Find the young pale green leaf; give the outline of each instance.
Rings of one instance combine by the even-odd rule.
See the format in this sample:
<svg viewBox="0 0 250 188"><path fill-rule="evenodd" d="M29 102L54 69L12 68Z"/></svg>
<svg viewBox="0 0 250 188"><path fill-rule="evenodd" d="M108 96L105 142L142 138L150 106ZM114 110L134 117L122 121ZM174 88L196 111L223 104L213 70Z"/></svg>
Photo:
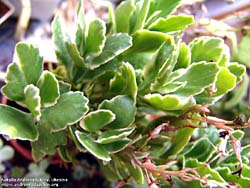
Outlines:
<svg viewBox="0 0 250 188"><path fill-rule="evenodd" d="M181 43L179 51L179 53L178 57L177 62L174 69L175 70L182 68L186 68L190 65L191 59L191 53L190 49L185 43Z"/></svg>
<svg viewBox="0 0 250 188"><path fill-rule="evenodd" d="M102 144L102 145L108 152L112 154L117 153L125 149L131 142L131 140L127 138L123 138L123 139L113 142L106 144Z"/></svg>
<svg viewBox="0 0 250 188"><path fill-rule="evenodd" d="M30 84L36 85L37 81L38 81L43 70L43 59L44 58L40 57L38 48L36 48L33 46L32 45L21 42L16 45L15 54L16 61L18 65L22 71L24 76L27 83Z"/></svg>
<svg viewBox="0 0 250 188"><path fill-rule="evenodd" d="M95 132L101 129L110 123L115 120L115 114L114 114L109 110L105 110L99 109L99 110L91 112L84 117L80 123L80 126L87 131L91 132Z"/></svg>
<svg viewBox="0 0 250 188"><path fill-rule="evenodd" d="M165 94L172 93L176 91L181 88L185 87L186 86L186 82L169 82L171 83L167 83L161 87L157 88L157 92L162 93L160 94Z"/></svg>
<svg viewBox="0 0 250 188"><path fill-rule="evenodd" d="M154 107L161 110L184 110L189 107L193 106L195 103L195 101L192 96L188 97L183 97L176 95L168 95L152 94L148 94L144 96L145 101L147 102Z"/></svg>
<svg viewBox="0 0 250 188"><path fill-rule="evenodd" d="M201 62L197 63L194 63L190 66L187 69L185 74L173 81L176 82L186 82L186 86L175 91L176 94L187 97L191 95L196 95L200 93L206 88L213 84L216 81L217 75L220 69L219 68L216 63L212 63Z"/></svg>
<svg viewBox="0 0 250 188"><path fill-rule="evenodd" d="M91 69L95 69L106 63L110 61L125 51L132 46L132 39L128 34L122 33L117 33L119 34L114 34L107 38L105 44L105 45L100 55L91 60L88 65Z"/></svg>
<svg viewBox="0 0 250 188"><path fill-rule="evenodd" d="M189 44L191 51L192 56L191 57L191 62L198 62L202 61L215 62L219 62L221 59L223 55L223 51L225 46L222 39L214 37L210 37L204 36L205 37L200 37L195 39Z"/></svg>
<svg viewBox="0 0 250 188"><path fill-rule="evenodd" d="M105 43L106 37L105 38L106 30L105 22L100 19L96 19L92 21L91 21L89 25L87 37L86 35L86 41L85 56L91 55L95 56L98 56L102 51Z"/></svg>
<svg viewBox="0 0 250 188"><path fill-rule="evenodd" d="M131 96L131 97L134 101L136 100L137 92L137 87L136 76L135 71L132 65L128 63L123 63L120 69L120 73L119 71L110 82L110 87L111 91L120 92L118 93L126 95Z"/></svg>
<svg viewBox="0 0 250 188"><path fill-rule="evenodd" d="M48 71L44 71L37 84L38 88L40 89L40 93L39 94L41 98L41 104L43 107L47 107L55 104L57 101L60 95L59 90L59 84L54 74Z"/></svg>
<svg viewBox="0 0 250 188"><path fill-rule="evenodd" d="M54 133L51 133L50 130L46 129L46 127L44 124L40 123L38 126L39 135L37 140L31 143L32 149L32 154L33 158L35 161L39 161L44 157L47 155L52 155L56 152L55 151L56 146L63 145L67 144L66 143L66 132L62 131Z"/></svg>
<svg viewBox="0 0 250 188"><path fill-rule="evenodd" d="M148 13L150 6L150 0L145 0L143 1L142 2L142 6L136 18L136 22L134 27L133 30L135 32L144 28L144 26Z"/></svg>
<svg viewBox="0 0 250 188"><path fill-rule="evenodd" d="M34 123L32 115L21 111L11 107L3 105L0 105L0 112L1 116L0 121L0 134L6 135L13 139L28 140L36 140L38 136L38 132Z"/></svg>
<svg viewBox="0 0 250 188"><path fill-rule="evenodd" d="M81 56L83 56L85 51L85 33L86 27L84 11L84 1L82 0L80 0L78 5L77 18L77 28L75 36L76 36L75 41L77 48Z"/></svg>
<svg viewBox="0 0 250 188"><path fill-rule="evenodd" d="M64 44L66 48L67 52L71 59L71 60L74 64L75 65L79 67L83 68L85 67L84 60L81 56L77 48L76 44L67 42L64 43L66 44Z"/></svg>
<svg viewBox="0 0 250 188"><path fill-rule="evenodd" d="M194 129L192 128L183 128L185 129L181 129L175 132L175 134L172 139L171 142L171 146L169 147L162 153L161 158L163 159L169 156L178 154L179 153L180 153L189 142L192 135L194 131Z"/></svg>
<svg viewBox="0 0 250 188"><path fill-rule="evenodd" d="M41 114L41 99L39 95L39 88L38 88L32 84L28 85L27 85L24 90L25 99L24 103L25 103L27 107L35 118L38 120L40 120Z"/></svg>
<svg viewBox="0 0 250 188"><path fill-rule="evenodd" d="M132 1L130 0L129 1L125 1L119 4L115 11L115 16L116 30L119 34L119 32L125 33L129 33L130 29L130 20L132 15L134 11L134 6Z"/></svg>
<svg viewBox="0 0 250 188"><path fill-rule="evenodd" d="M242 65L238 64L240 63L231 62L227 68L229 69L231 73L235 75L237 78L237 82L241 81L243 77L246 72L246 67Z"/></svg>
<svg viewBox="0 0 250 188"><path fill-rule="evenodd" d="M186 158L194 158L199 160L200 161L205 161L211 157L216 151L215 147L208 138L204 137L196 141L195 143L192 147L185 155Z"/></svg>
<svg viewBox="0 0 250 188"><path fill-rule="evenodd" d="M55 51L58 61L66 67L68 75L68 76L71 80L73 76L73 61L68 51L66 44L66 42L70 43L69 37L67 35L64 29L65 28L62 23L62 20L58 17L60 16L56 16L53 21L52 24L52 28L53 34L52 36L55 47Z"/></svg>
<svg viewBox="0 0 250 188"><path fill-rule="evenodd" d="M133 37L133 46L127 51L126 55L128 55L132 53L147 52L153 52L159 49L160 46L165 42L169 40L171 40L172 37L166 34L158 32L145 30L140 30L138 31L132 35Z"/></svg>
<svg viewBox="0 0 250 188"><path fill-rule="evenodd" d="M185 29L186 27L194 22L194 20L193 16L183 15L175 15L177 16L172 16L165 19L161 18L159 19L149 27L149 30L154 31L158 31L167 33L170 32L174 32Z"/></svg>
<svg viewBox="0 0 250 188"><path fill-rule="evenodd" d="M115 114L116 118L113 122L106 126L108 128L123 128L129 126L134 120L135 119L136 107L133 100L129 97L124 95L118 95L110 100L106 100L101 103L99 107L99 109L106 109L111 111Z"/></svg>
<svg viewBox="0 0 250 188"><path fill-rule="evenodd" d="M237 78L227 69L222 67L217 76L217 79L215 84L216 90L215 94L212 96L220 96L225 94L233 89L236 85Z"/></svg>
<svg viewBox="0 0 250 188"><path fill-rule="evenodd" d="M145 28L147 28L159 18L165 18L175 11L178 6L180 5L182 0L154 0L151 2L151 6L149 11L148 18L146 23Z"/></svg>
<svg viewBox="0 0 250 188"><path fill-rule="evenodd" d="M237 56L239 61L240 62L244 64L248 67L250 67L250 52L249 54L250 50L250 37L248 36L244 36L241 41L239 45L239 48Z"/></svg>
<svg viewBox="0 0 250 188"><path fill-rule="evenodd" d="M27 84L25 80L24 76L19 67L16 63L13 63L8 66L8 67L5 80L6 80L6 84L2 89L2 93L9 99L15 101L20 101L24 100L24 89Z"/></svg>
<svg viewBox="0 0 250 188"><path fill-rule="evenodd" d="M80 92L68 92L61 95L61 96L58 101L55 105L45 109L42 111L41 124L43 124L46 128L52 132L57 132L61 130L66 129L68 125L71 125L79 121L88 110L88 99L82 95L84 94Z"/></svg>
<svg viewBox="0 0 250 188"><path fill-rule="evenodd" d="M81 132L77 131L75 133L78 141L79 141L81 145L85 147L88 151L99 159L104 160L102 161L107 161L107 162L111 160L111 159L107 150L102 145L95 142L94 138L91 137L91 136Z"/></svg>
<svg viewBox="0 0 250 188"><path fill-rule="evenodd" d="M127 137L128 136L133 132L135 128L125 128L123 129L119 129L109 130L102 133L95 142L102 144L106 144L118 141L122 139Z"/></svg>

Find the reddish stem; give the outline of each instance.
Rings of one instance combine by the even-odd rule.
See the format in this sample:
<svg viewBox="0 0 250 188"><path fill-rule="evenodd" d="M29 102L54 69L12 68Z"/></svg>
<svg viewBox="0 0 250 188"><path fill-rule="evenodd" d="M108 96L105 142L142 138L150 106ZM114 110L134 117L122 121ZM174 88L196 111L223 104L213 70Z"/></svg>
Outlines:
<svg viewBox="0 0 250 188"><path fill-rule="evenodd" d="M28 160L33 161L32 155L30 151L22 146L15 140L11 140L9 141L12 146L13 146L15 150L19 152L24 158Z"/></svg>
<svg viewBox="0 0 250 188"><path fill-rule="evenodd" d="M8 97L2 96L1 101L2 104L7 104L8 99L6 98Z"/></svg>

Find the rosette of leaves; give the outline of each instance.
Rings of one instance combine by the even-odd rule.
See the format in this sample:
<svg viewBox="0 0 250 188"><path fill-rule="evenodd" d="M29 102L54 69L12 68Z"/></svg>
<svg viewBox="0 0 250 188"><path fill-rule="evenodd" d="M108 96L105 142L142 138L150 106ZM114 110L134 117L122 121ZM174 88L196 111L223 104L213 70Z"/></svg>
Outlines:
<svg viewBox="0 0 250 188"><path fill-rule="evenodd" d="M65 162L75 162L77 152L89 152L99 159L101 168L110 181L120 181L116 187L131 183L134 187L144 185L155 186L158 181L167 185L171 180L172 176L184 181L198 180L205 185L204 176L218 184L219 180L213 176L208 178L209 171L201 172L197 169L200 164L204 165L209 157L205 156L200 159L193 154L192 148L199 144L210 145L209 139L197 137L195 143L189 142L195 130L201 127L205 130L203 114L207 111L193 110L200 108L204 105L212 105L228 92L232 90L242 78L246 67L230 61L230 54L228 48L221 39L214 37L201 37L196 39L189 44L185 44L181 39L182 32L186 27L194 22L193 17L186 15L171 15L180 4L181 0L127 0L122 3L114 10L109 6L109 20L105 22L97 18L87 23L84 16L83 4L81 0L77 13L78 17L75 37L71 38L67 32L60 17L56 16L52 24L53 36L58 63L57 68L49 71L43 69L43 60L39 54L39 50L30 44L22 43L16 45L14 62L8 67L5 80L6 84L1 91L9 100L13 100L27 108L29 112L25 112L5 105L0 105L0 133L8 136L13 139L30 140L33 158L36 162L48 155L52 155L57 151ZM181 161L196 158L196 166L186 168L185 163L169 168L176 160ZM215 151L213 145L207 149L210 157ZM227 177L222 176L223 181L227 181ZM184 151L188 152L182 157Z"/></svg>

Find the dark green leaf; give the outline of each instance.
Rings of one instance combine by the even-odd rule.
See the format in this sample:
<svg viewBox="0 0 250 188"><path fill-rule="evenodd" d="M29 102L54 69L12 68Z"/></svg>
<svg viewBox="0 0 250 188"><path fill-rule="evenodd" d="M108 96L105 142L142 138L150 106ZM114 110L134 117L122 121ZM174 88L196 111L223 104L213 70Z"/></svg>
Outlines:
<svg viewBox="0 0 250 188"><path fill-rule="evenodd" d="M105 43L106 37L105 38L106 30L105 22L99 19L94 19L96 20L91 21L88 28L88 33L86 39L86 43L85 56L91 55L96 56L98 56L102 51Z"/></svg>
<svg viewBox="0 0 250 188"><path fill-rule="evenodd" d="M106 109L111 111L115 114L116 118L113 122L106 126L109 128L121 128L126 127L132 123L134 123L133 122L135 118L136 108L134 102L130 97L122 95L120 95L115 97L110 100L106 100L102 103L100 104L99 109Z"/></svg>
<svg viewBox="0 0 250 188"><path fill-rule="evenodd" d="M6 84L7 85L3 86L2 91L3 94L8 97L8 99L15 101L20 101L24 100L24 89L27 83L26 82L24 76L19 67L16 63L13 63L8 66L8 67L6 75Z"/></svg>
<svg viewBox="0 0 250 188"><path fill-rule="evenodd" d="M50 72L46 71L44 71L42 75L37 84L38 88L39 86L40 92L39 94L41 98L41 105L47 107L53 105L57 102L58 99L60 94L59 91L59 85L57 80L55 76L55 75Z"/></svg>
<svg viewBox="0 0 250 188"><path fill-rule="evenodd" d="M110 61L125 51L132 46L132 41L131 37L127 34L123 33L117 33L119 34L114 34L107 38L105 44L105 45L101 54L93 59L91 59L91 63L88 64L91 69L95 69L106 63Z"/></svg>
<svg viewBox="0 0 250 188"><path fill-rule="evenodd" d="M82 128L88 131L93 132L97 131L101 129L113 121L114 121L115 117L115 113L114 115L110 110L100 110L102 109L98 110L93 112L91 112L84 117L81 122L80 125Z"/></svg>
<svg viewBox="0 0 250 188"><path fill-rule="evenodd" d="M111 159L109 155L107 150L101 144L95 143L95 141L91 136L81 132L77 131L75 133L78 141L83 145L88 151L99 159L106 161L110 161Z"/></svg>
<svg viewBox="0 0 250 188"><path fill-rule="evenodd" d="M17 59L17 63L20 68L22 71L26 81L28 84L32 84L36 85L37 81L38 81L43 70L43 61L42 57L40 57L38 48L36 48L31 45L24 43L21 42L16 45L16 52L15 52Z"/></svg>
<svg viewBox="0 0 250 188"><path fill-rule="evenodd" d="M41 123L38 126L39 135L38 140L35 141L31 143L32 149L32 155L34 160L37 161L41 160L44 157L48 154L48 155L52 155L56 152L55 151L56 146L63 145L67 144L66 143L66 132L62 131L54 133L51 133L49 129L48 131L45 127L47 126Z"/></svg>
<svg viewBox="0 0 250 188"><path fill-rule="evenodd" d="M32 115L21 111L11 107L3 105L0 105L0 112L1 116L0 121L0 133L8 136L13 139L30 140L36 140L38 136L38 134L35 123L34 123Z"/></svg>
<svg viewBox="0 0 250 188"><path fill-rule="evenodd" d="M41 124L43 124L46 128L52 132L56 132L61 130L66 129L67 125L71 125L79 121L88 110L88 99L82 95L84 94L80 92L68 92L61 95L61 96L58 101L55 105L45 109L42 111Z"/></svg>

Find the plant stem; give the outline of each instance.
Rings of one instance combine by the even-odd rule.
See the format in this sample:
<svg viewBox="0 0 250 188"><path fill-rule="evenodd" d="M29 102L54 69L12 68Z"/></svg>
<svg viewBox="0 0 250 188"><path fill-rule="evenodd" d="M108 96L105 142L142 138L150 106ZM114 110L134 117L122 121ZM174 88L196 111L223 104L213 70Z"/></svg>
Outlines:
<svg viewBox="0 0 250 188"><path fill-rule="evenodd" d="M24 158L28 160L33 161L32 155L31 152L22 146L15 140L11 140L9 141L12 146L13 146L15 150L19 152Z"/></svg>

